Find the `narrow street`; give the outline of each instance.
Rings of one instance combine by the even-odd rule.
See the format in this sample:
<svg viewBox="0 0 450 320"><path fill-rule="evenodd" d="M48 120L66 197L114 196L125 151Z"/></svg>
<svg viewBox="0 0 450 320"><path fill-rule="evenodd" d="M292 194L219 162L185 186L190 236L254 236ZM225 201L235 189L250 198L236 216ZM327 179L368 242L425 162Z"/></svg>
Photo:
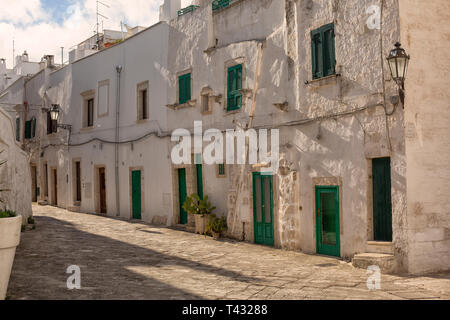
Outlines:
<svg viewBox="0 0 450 320"><path fill-rule="evenodd" d="M17 250L8 292L8 299L434 299L439 298L450 299L450 273L423 277L409 277L382 275L381 290L368 291L366 283L368 276L365 270L355 269L348 263L336 259L281 250L229 240L215 241L211 238L138 222L133 222L92 215L68 212L59 208L33 206L36 228L22 233L21 243ZM75 264L81 268L81 290L68 290L66 284L67 279L66 268Z"/></svg>

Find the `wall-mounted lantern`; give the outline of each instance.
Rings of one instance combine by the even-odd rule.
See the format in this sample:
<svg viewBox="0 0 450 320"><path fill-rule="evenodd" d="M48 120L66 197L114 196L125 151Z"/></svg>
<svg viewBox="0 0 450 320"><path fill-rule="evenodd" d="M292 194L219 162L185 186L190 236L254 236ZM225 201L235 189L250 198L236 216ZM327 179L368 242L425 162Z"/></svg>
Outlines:
<svg viewBox="0 0 450 320"><path fill-rule="evenodd" d="M57 104L52 104L52 108L50 110L50 116L52 120L57 122L59 118L60 112L61 110L59 105ZM66 130L71 130L72 126L67 124L57 124L57 127Z"/></svg>
<svg viewBox="0 0 450 320"><path fill-rule="evenodd" d="M406 54L406 52L402 47L401 49L401 45L398 41L395 45L395 49L392 50L387 58L392 78L395 81L399 88L399 95L402 103L404 106L404 94L405 96L404 89L405 91L404 84L407 72L410 56Z"/></svg>

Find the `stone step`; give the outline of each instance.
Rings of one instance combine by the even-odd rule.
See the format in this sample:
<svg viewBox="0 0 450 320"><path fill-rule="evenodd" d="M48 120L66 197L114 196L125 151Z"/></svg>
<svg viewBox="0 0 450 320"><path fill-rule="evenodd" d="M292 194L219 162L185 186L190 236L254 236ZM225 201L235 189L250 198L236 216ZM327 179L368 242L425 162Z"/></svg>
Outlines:
<svg viewBox="0 0 450 320"><path fill-rule="evenodd" d="M394 254L394 250L392 242L369 241L368 241L366 245L366 252L369 253L373 253Z"/></svg>
<svg viewBox="0 0 450 320"><path fill-rule="evenodd" d="M80 213L81 211L81 207L79 206L71 206L73 207L68 207L67 210L71 212L75 212Z"/></svg>
<svg viewBox="0 0 450 320"><path fill-rule="evenodd" d="M356 254L353 258L352 262L353 266L359 268L366 269L370 266L375 265L379 267L382 273L386 273L391 274L396 272L396 266L395 259L394 255L390 254L376 253L363 253L361 254Z"/></svg>

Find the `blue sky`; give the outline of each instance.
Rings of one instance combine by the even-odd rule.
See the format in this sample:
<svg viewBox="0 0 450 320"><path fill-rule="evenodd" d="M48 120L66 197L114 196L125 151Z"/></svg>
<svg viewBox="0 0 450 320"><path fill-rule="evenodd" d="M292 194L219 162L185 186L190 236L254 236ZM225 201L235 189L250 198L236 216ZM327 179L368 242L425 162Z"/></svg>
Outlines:
<svg viewBox="0 0 450 320"><path fill-rule="evenodd" d="M42 0L42 7L52 15L52 19L59 24L61 24L63 20L67 15L67 8L77 0Z"/></svg>

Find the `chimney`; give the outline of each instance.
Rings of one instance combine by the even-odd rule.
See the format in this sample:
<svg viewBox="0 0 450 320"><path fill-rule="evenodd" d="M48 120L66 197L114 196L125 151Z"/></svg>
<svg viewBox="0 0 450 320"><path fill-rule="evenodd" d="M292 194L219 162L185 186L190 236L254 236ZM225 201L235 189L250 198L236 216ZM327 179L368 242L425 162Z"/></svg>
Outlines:
<svg viewBox="0 0 450 320"><path fill-rule="evenodd" d="M26 49L22 55L22 62L29 62L29 57L27 52Z"/></svg>
<svg viewBox="0 0 450 320"><path fill-rule="evenodd" d="M177 17L178 16L178 12L181 8L181 0L164 0L164 4L160 7L160 21L165 21L167 22Z"/></svg>
<svg viewBox="0 0 450 320"><path fill-rule="evenodd" d="M2 75L6 73L6 60L3 58L1 58L0 61L0 75Z"/></svg>
<svg viewBox="0 0 450 320"><path fill-rule="evenodd" d="M53 68L55 66L54 63L54 55L45 55L44 58L46 61L47 62L46 65L48 68Z"/></svg>

